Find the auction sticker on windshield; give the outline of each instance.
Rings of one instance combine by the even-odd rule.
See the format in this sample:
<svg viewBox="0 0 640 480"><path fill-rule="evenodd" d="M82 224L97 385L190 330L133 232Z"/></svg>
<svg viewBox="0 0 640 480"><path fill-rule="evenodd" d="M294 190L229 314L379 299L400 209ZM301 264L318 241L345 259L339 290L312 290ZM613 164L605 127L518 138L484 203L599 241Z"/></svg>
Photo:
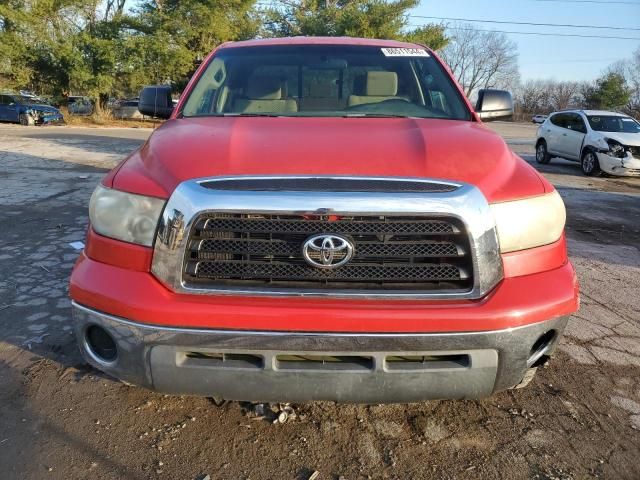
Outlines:
<svg viewBox="0 0 640 480"><path fill-rule="evenodd" d="M429 57L428 53L425 49L417 48L381 48L384 55L388 57L409 57L413 56L424 57Z"/></svg>

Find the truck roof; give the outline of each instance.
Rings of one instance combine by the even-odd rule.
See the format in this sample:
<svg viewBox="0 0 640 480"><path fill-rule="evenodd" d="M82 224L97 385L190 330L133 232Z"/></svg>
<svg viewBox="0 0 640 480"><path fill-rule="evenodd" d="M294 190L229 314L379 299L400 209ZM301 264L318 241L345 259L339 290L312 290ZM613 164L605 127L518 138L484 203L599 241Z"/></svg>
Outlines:
<svg viewBox="0 0 640 480"><path fill-rule="evenodd" d="M374 46L396 48L426 48L418 44L393 40L372 39L368 38L340 37L296 36L298 37L286 37L262 39L257 39L233 42L229 42L221 45L221 48L226 48L285 45L351 45Z"/></svg>

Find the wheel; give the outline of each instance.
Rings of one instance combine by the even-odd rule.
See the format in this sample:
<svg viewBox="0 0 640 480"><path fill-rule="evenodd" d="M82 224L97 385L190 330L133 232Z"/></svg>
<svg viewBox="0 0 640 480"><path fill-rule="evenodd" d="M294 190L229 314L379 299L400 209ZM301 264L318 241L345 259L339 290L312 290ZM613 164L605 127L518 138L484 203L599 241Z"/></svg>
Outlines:
<svg viewBox="0 0 640 480"><path fill-rule="evenodd" d="M548 164L551 158L547 150L547 146L545 141L541 140L536 147L536 162L540 164Z"/></svg>
<svg viewBox="0 0 640 480"><path fill-rule="evenodd" d="M20 114L19 119L21 125L26 126L30 126L34 125L34 121L32 117L30 115L26 114Z"/></svg>
<svg viewBox="0 0 640 480"><path fill-rule="evenodd" d="M602 173L597 156L592 150L586 149L582 156L581 163L582 169L585 175L590 176L598 176Z"/></svg>

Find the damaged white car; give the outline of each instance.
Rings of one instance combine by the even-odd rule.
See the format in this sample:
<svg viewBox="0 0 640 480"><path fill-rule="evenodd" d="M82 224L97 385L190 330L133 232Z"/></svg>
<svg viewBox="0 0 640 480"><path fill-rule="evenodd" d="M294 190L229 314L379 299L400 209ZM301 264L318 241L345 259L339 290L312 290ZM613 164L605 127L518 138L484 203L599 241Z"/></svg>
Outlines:
<svg viewBox="0 0 640 480"><path fill-rule="evenodd" d="M616 112L585 110L567 110L551 114L537 131L536 150L536 162L543 164L549 163L552 157L558 157L580 162L584 173L590 176L595 176L604 173L619 176L640 176L640 123L628 116Z"/></svg>

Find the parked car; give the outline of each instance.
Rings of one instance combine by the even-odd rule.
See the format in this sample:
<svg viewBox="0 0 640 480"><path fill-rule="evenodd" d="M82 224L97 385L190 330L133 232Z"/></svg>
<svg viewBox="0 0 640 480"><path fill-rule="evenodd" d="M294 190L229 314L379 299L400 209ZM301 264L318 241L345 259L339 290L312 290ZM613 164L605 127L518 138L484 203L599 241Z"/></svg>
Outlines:
<svg viewBox="0 0 640 480"><path fill-rule="evenodd" d="M52 106L40 103L38 97L27 97L16 94L0 94L0 121L7 122L19 123L25 126L58 123L64 122L63 116L59 110Z"/></svg>
<svg viewBox="0 0 640 480"><path fill-rule="evenodd" d="M138 111L138 107L139 99L130 99L128 100L123 100L119 102L113 107L112 111L115 118L120 119L142 119L143 115Z"/></svg>
<svg viewBox="0 0 640 480"><path fill-rule="evenodd" d="M579 161L585 174L593 177L603 172L618 176L640 176L640 123L626 115L614 112L590 110L568 110L554 113L538 128L536 144L536 161L542 164L549 163L552 157L559 157L574 161Z"/></svg>
<svg viewBox="0 0 640 480"><path fill-rule="evenodd" d="M543 124L547 117L546 115L539 114L537 114L532 117L532 123L539 124Z"/></svg>
<svg viewBox="0 0 640 480"><path fill-rule="evenodd" d="M67 107L70 114L82 116L90 115L93 113L94 107L93 103L89 97L81 96L69 96L67 99Z"/></svg>
<svg viewBox="0 0 640 480"><path fill-rule="evenodd" d="M143 88L138 106L142 113L168 119L145 143L102 180L90 200L87 242L69 281L76 331L83 354L92 365L129 383L172 394L191 394L254 401L295 401L328 400L371 403L420 401L437 398L477 398L526 384L550 356L579 300L575 273L567 255L564 232L565 209L558 192L539 172L512 152L502 138L480 120L510 117L514 108L509 92L481 90L475 111L435 52L418 44L372 39L298 37L225 43L202 63L174 110L169 86Z"/></svg>

